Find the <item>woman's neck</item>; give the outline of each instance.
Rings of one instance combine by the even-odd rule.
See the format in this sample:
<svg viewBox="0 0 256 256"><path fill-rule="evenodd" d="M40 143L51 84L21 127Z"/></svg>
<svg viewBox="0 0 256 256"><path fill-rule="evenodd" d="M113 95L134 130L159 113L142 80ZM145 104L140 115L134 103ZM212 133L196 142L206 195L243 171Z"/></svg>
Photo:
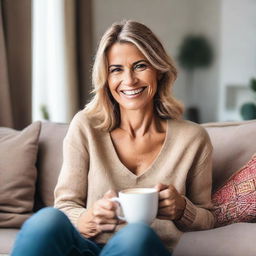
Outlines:
<svg viewBox="0 0 256 256"><path fill-rule="evenodd" d="M151 133L155 133L164 132L165 128L164 121L157 117L153 112L154 111L136 110L121 110L121 116L120 129L124 130L124 131L128 132L131 137L135 138L139 136L143 136L146 134Z"/></svg>

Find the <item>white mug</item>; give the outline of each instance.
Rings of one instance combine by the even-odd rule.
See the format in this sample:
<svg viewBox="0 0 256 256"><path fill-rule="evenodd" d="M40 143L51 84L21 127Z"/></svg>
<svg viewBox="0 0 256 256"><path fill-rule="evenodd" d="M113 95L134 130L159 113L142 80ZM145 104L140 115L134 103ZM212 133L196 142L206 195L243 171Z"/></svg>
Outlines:
<svg viewBox="0 0 256 256"><path fill-rule="evenodd" d="M111 198L111 201L118 202L121 206L124 217L118 215L119 219L127 221L129 223L142 222L150 225L153 222L157 215L158 207L158 191L154 188L132 188L123 190L118 193L119 197Z"/></svg>

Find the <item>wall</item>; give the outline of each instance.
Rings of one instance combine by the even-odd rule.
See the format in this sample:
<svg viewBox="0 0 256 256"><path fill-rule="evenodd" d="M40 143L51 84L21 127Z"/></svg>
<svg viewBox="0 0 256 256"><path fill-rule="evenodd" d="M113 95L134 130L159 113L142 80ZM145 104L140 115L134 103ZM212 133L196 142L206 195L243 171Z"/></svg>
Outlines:
<svg viewBox="0 0 256 256"><path fill-rule="evenodd" d="M222 25L221 37L220 80L220 95L221 103L219 106L219 120L240 120L241 118L239 111L241 105L244 101L248 101L252 96L247 88L249 80L253 77L256 77L256 0L226 0L222 2L222 11L221 15ZM230 91L229 95L226 94Z"/></svg>
<svg viewBox="0 0 256 256"><path fill-rule="evenodd" d="M208 1L202 0L193 0L193 5L191 5L191 19L190 26L189 30L195 34L201 34L205 36L209 41L213 49L214 54L213 63L209 68L197 70L195 76L195 84L197 91L197 97L198 105L200 110L201 118L201 122L210 122L215 121L219 118L217 117L219 100L218 98L219 92L219 72L220 74L219 65L220 37L221 31L221 0Z"/></svg>

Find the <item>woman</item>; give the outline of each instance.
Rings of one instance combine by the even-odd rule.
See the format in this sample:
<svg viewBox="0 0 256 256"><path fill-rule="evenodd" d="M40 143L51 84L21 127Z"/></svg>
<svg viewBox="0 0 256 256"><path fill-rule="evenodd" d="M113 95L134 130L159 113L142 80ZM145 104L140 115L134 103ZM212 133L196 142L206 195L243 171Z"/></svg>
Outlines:
<svg viewBox="0 0 256 256"><path fill-rule="evenodd" d="M145 25L132 21L125 21L112 25L102 37L95 59L93 70L94 97L88 105L73 118L64 141L64 161L55 192L55 207L61 210L49 208L41 210L25 223L17 240L13 255L40 255L170 255L183 231L208 229L214 226L214 218L210 211L211 203L211 161L212 147L208 136L204 129L198 125L181 119L183 108L170 94L172 86L177 74L175 67L157 38ZM127 224L119 221L116 215L117 204L110 200L118 191L132 187L156 187L159 192L159 206L157 218L151 227L141 224ZM29 236L37 240L37 244L29 245Z"/></svg>

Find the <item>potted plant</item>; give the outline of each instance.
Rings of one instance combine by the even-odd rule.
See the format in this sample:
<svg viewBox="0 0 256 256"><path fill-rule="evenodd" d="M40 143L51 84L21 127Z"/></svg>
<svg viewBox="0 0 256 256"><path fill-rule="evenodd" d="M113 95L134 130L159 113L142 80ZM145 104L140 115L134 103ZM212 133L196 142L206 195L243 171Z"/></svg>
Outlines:
<svg viewBox="0 0 256 256"><path fill-rule="evenodd" d="M241 107L240 112L243 119L246 120L256 119L256 106L255 102L247 102L248 103L244 103ZM255 101L256 101L256 79L254 78L252 78L249 85L250 88L253 92L255 97Z"/></svg>
<svg viewBox="0 0 256 256"><path fill-rule="evenodd" d="M178 57L178 61L180 65L187 73L187 97L190 101L187 108L186 115L187 119L195 122L199 122L200 120L199 116L199 112L195 98L196 90L194 83L194 74L196 69L209 67L212 63L213 59L213 52L212 47L206 38L202 35L187 35L184 39L180 47Z"/></svg>

